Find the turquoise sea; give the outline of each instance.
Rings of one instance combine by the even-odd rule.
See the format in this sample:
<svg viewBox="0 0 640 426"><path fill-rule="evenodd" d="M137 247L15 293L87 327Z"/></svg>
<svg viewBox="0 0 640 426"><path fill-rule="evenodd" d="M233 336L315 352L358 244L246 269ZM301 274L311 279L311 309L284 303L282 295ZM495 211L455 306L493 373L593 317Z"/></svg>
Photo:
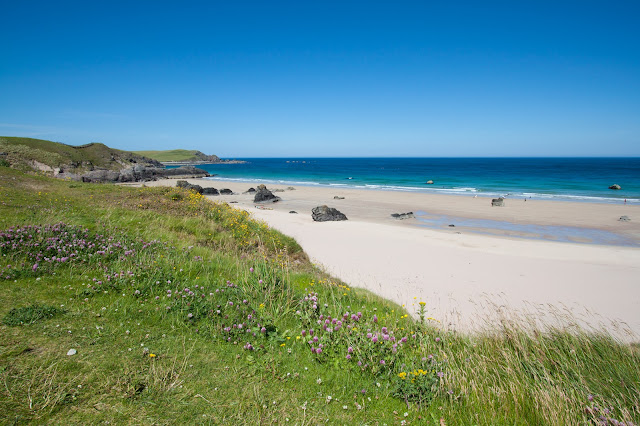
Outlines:
<svg viewBox="0 0 640 426"><path fill-rule="evenodd" d="M628 158L245 158L245 164L220 164L199 166L214 175L211 179L245 180L261 183L361 188L375 190L389 190L488 196L506 196L512 198L552 199L612 203L625 203L640 204L640 157ZM616 183L623 189L617 190L607 189ZM426 184L431 179L434 184Z"/></svg>

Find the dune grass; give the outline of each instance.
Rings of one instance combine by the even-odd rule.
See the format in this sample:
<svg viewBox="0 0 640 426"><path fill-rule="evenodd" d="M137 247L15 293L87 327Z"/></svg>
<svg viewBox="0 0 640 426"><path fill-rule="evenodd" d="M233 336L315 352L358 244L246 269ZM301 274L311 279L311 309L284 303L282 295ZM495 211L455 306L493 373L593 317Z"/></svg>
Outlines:
<svg viewBox="0 0 640 426"><path fill-rule="evenodd" d="M247 213L177 188L131 188L57 181L0 167L0 417L4 423L136 423L341 424L637 424L640 420L640 356L637 346L624 344L605 334L575 329L533 329L521 318L505 319L483 333L465 334L442 331L437 321L428 318L429 301L416 300L410 311L365 291L352 288L316 270L295 241L251 219Z"/></svg>

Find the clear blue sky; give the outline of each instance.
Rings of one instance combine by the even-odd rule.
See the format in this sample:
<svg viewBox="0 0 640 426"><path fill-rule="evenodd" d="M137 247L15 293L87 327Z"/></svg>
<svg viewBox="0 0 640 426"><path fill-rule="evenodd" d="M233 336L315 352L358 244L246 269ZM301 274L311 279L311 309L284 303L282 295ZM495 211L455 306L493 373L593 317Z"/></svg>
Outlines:
<svg viewBox="0 0 640 426"><path fill-rule="evenodd" d="M640 156L640 2L486 1L291 1L126 2L122 1L21 1L3 2L0 50L0 135L29 136L76 145L95 141L126 150L187 148L227 157L346 156Z"/></svg>

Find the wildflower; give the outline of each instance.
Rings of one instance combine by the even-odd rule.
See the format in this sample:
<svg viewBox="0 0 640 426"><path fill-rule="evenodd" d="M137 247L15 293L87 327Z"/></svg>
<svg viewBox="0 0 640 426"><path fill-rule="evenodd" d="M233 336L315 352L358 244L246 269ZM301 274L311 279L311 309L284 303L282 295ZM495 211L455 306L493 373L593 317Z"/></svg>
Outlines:
<svg viewBox="0 0 640 426"><path fill-rule="evenodd" d="M440 378L443 378L444 374L441 370L440 372L437 372L437 376Z"/></svg>
<svg viewBox="0 0 640 426"><path fill-rule="evenodd" d="M435 340L435 342L440 342L441 341L440 337L436 337Z"/></svg>
<svg viewBox="0 0 640 426"><path fill-rule="evenodd" d="M155 354L151 353L149 355L150 358L154 358L157 356Z"/></svg>
<svg viewBox="0 0 640 426"><path fill-rule="evenodd" d="M316 381L318 385L319 383L319 386L322 382L322 379L320 378L319 377Z"/></svg>

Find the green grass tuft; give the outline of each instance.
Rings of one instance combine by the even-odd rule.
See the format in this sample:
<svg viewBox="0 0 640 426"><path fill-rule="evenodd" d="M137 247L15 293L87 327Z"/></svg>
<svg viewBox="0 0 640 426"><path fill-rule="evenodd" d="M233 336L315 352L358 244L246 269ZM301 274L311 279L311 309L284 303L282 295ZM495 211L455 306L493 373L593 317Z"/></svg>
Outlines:
<svg viewBox="0 0 640 426"><path fill-rule="evenodd" d="M41 320L52 318L65 312L64 310L52 306L40 305L32 305L30 306L11 309L3 318L2 323L9 326L29 325Z"/></svg>

